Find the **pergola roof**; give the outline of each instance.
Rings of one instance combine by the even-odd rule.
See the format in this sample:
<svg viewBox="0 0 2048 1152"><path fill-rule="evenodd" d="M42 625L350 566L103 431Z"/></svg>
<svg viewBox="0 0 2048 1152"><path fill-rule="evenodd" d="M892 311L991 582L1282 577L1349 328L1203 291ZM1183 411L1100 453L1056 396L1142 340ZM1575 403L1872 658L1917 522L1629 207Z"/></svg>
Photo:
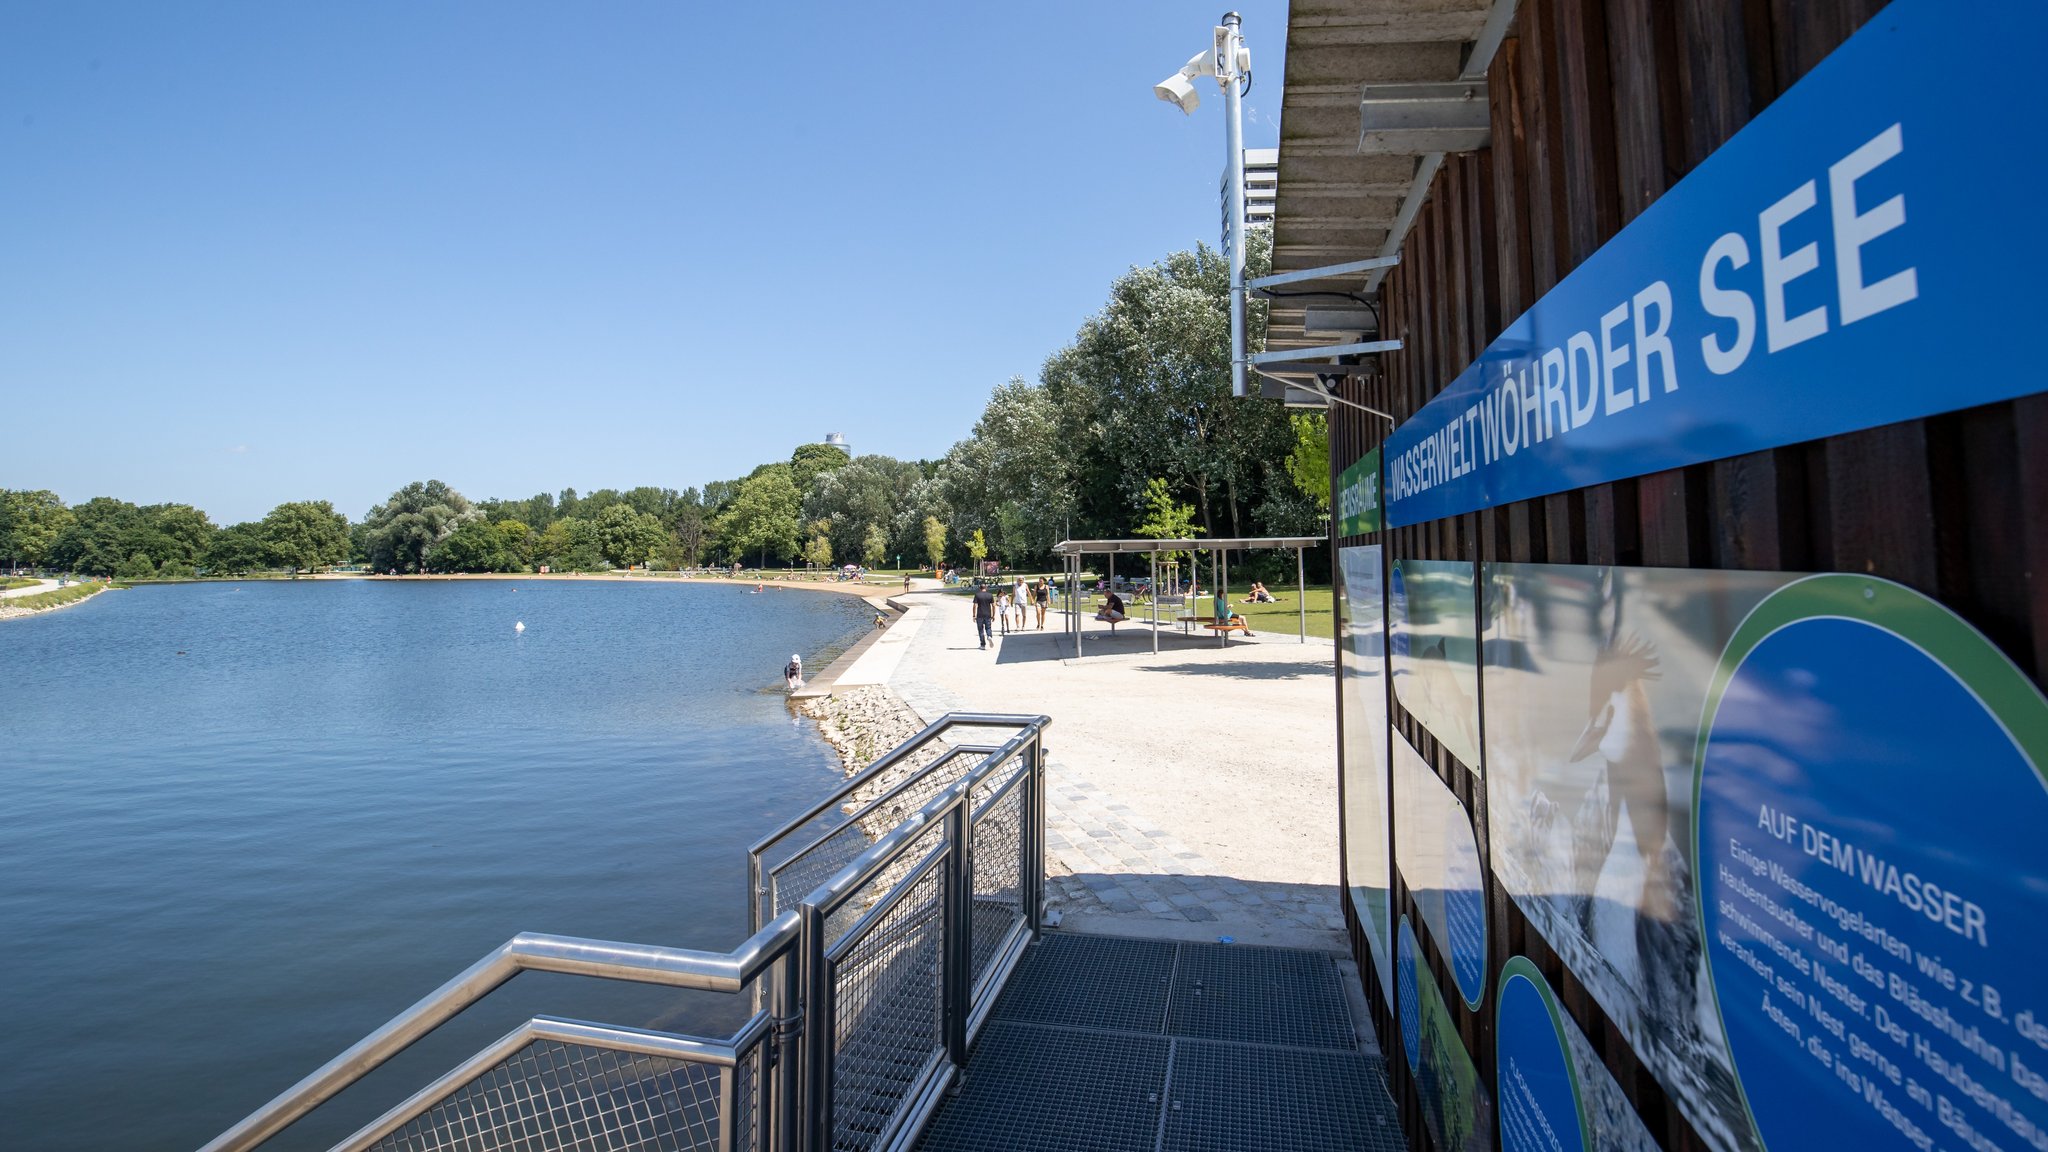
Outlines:
<svg viewBox="0 0 2048 1152"><path fill-rule="evenodd" d="M1113 553L1145 553L1169 551L1230 551L1254 549L1305 549L1326 543L1324 536L1303 537L1178 539L1174 540L1141 538L1094 540L1066 540L1053 545L1054 554L1065 555Z"/></svg>

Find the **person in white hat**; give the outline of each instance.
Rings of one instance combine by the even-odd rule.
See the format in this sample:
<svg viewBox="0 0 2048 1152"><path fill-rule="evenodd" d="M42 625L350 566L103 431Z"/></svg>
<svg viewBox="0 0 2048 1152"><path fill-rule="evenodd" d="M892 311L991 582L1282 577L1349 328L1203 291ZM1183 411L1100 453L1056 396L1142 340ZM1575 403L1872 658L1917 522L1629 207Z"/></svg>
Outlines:
<svg viewBox="0 0 2048 1152"><path fill-rule="evenodd" d="M804 688L803 669L800 654L793 654L790 659L790 663L785 667L785 679L788 692L792 694Z"/></svg>

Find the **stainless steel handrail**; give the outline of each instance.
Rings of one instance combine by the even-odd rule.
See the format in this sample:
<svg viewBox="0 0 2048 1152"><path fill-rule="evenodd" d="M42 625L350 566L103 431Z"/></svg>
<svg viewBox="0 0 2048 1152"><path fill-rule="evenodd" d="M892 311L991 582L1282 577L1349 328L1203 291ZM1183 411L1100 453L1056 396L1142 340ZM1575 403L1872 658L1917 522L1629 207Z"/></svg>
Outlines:
<svg viewBox="0 0 2048 1152"><path fill-rule="evenodd" d="M777 917L730 953L716 953L521 932L203 1147L202 1152L245 1152L264 1142L523 971L543 971L702 990L736 992L798 941L799 918L794 911Z"/></svg>
<svg viewBox="0 0 2048 1152"><path fill-rule="evenodd" d="M957 727L1024 728L1036 722L1039 717L1016 714L949 713L930 724L847 780L838 789L805 812L765 836L749 848L749 854L757 857L793 831L842 802L853 790Z"/></svg>
<svg viewBox="0 0 2048 1152"><path fill-rule="evenodd" d="M763 858L767 851L815 819L840 805L855 791L956 728L990 728L1029 729L1045 718L1022 714L974 713L947 713L870 764L809 809L763 837L748 849L748 926L752 928L762 923L762 902L767 889ZM955 755L991 748L986 745L970 745L938 758L863 808L863 812L898 794Z"/></svg>

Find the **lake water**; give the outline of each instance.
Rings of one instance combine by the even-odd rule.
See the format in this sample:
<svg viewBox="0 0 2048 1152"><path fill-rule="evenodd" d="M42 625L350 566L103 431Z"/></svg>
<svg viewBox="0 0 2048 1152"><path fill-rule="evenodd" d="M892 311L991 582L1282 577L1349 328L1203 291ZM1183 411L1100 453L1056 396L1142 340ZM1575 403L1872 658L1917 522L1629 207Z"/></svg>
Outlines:
<svg viewBox="0 0 2048 1152"><path fill-rule="evenodd" d="M107 593L75 608L0 625L0 1149L193 1149L520 930L726 950L744 933L744 847L838 783L835 758L782 700L780 666L796 651L810 664L872 623L863 603L846 596L648 581L644 584L498 581L196 584ZM528 973L271 1146L324 1146L531 1015L546 1014L722 1034L744 1017L735 999Z"/></svg>

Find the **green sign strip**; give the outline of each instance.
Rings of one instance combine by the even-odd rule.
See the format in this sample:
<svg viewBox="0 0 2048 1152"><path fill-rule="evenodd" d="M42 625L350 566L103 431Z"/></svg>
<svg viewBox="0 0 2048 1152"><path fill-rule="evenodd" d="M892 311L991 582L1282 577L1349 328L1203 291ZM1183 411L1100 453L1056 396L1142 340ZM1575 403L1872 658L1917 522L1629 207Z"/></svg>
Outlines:
<svg viewBox="0 0 2048 1152"><path fill-rule="evenodd" d="M1346 469L1340 476L1334 498L1340 537L1350 537L1379 532L1383 525L1381 502L1381 450L1376 448Z"/></svg>

